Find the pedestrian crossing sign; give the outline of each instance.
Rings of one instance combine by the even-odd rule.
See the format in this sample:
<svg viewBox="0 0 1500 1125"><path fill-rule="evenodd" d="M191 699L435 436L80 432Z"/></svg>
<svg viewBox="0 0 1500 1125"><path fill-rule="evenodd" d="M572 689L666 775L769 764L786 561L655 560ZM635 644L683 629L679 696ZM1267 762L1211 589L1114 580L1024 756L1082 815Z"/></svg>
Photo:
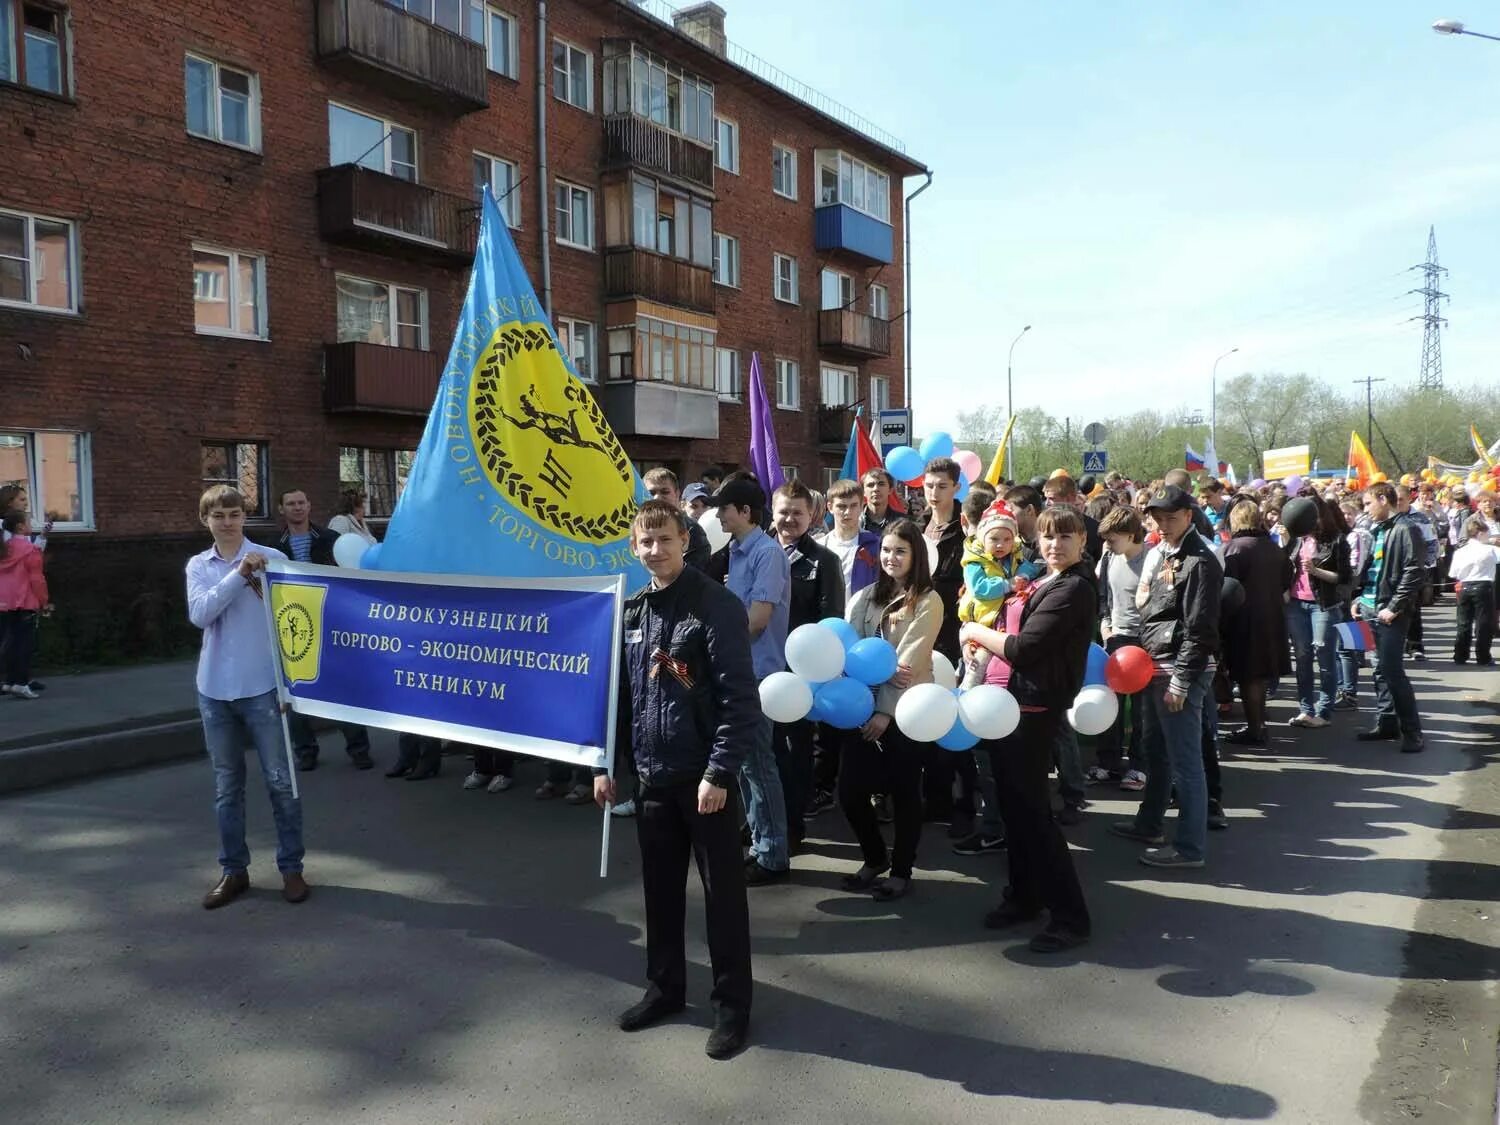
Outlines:
<svg viewBox="0 0 1500 1125"><path fill-rule="evenodd" d="M1084 473L1089 474L1103 473L1107 471L1107 452L1103 450L1088 450L1083 453L1082 463Z"/></svg>

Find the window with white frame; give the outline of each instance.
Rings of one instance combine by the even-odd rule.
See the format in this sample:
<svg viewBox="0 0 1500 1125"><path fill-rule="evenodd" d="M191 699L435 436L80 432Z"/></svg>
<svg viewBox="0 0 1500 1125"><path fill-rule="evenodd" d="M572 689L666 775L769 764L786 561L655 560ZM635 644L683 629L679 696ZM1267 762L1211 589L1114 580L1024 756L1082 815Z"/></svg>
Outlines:
<svg viewBox="0 0 1500 1125"><path fill-rule="evenodd" d="M794 465L781 465L781 469L784 479L789 481L798 479L798 467Z"/></svg>
<svg viewBox="0 0 1500 1125"><path fill-rule="evenodd" d="M488 70L513 79L519 77L519 38L517 21L513 15L483 0L468 0L468 9L464 32L467 38L484 46Z"/></svg>
<svg viewBox="0 0 1500 1125"><path fill-rule="evenodd" d="M195 330L204 334L265 338L267 331L265 288L265 259L257 255L205 246L194 245L193 250L193 282Z"/></svg>
<svg viewBox="0 0 1500 1125"><path fill-rule="evenodd" d="M854 280L851 276L834 270L823 269L820 279L821 283L820 288L821 309L826 310L846 309L854 304Z"/></svg>
<svg viewBox="0 0 1500 1125"><path fill-rule="evenodd" d="M715 380L717 392L720 398L729 401L740 401L742 397L740 354L736 349L718 348L715 355Z"/></svg>
<svg viewBox="0 0 1500 1125"><path fill-rule="evenodd" d="M0 209L0 306L17 306L57 312L76 312L79 306L77 227L68 220Z"/></svg>
<svg viewBox="0 0 1500 1125"><path fill-rule="evenodd" d="M716 166L721 170L738 175L740 166L739 143L739 131L737 123L724 117L715 118L715 136L714 145Z"/></svg>
<svg viewBox="0 0 1500 1125"><path fill-rule="evenodd" d="M35 3L24 0L0 0L0 80L59 95L70 93L66 8L62 4Z"/></svg>
<svg viewBox="0 0 1500 1125"><path fill-rule="evenodd" d="M870 376L869 381L869 394L868 399L870 411L877 415L880 411L890 409L890 400L889 379L885 377Z"/></svg>
<svg viewBox="0 0 1500 1125"><path fill-rule="evenodd" d="M556 236L558 243L588 250L594 249L594 217L593 192L587 188L560 180L555 184Z"/></svg>
<svg viewBox="0 0 1500 1125"><path fill-rule="evenodd" d="M245 514L248 519L261 520L270 518L270 486L269 447L265 443L229 440L204 440L201 449L201 478L204 489L217 485L228 485L241 493L245 502Z"/></svg>
<svg viewBox="0 0 1500 1125"><path fill-rule="evenodd" d="M335 278L337 301L337 333L339 342L361 342L423 350L428 348L428 296L424 290L340 274Z"/></svg>
<svg viewBox="0 0 1500 1125"><path fill-rule="evenodd" d="M824 468L821 469L822 487L822 491L826 494L841 477L841 468L837 467L831 468Z"/></svg>
<svg viewBox="0 0 1500 1125"><path fill-rule="evenodd" d="M833 150L818 150L815 155L817 167L817 206L844 204L886 223L890 223L890 179L886 173L845 153Z"/></svg>
<svg viewBox="0 0 1500 1125"><path fill-rule="evenodd" d="M589 322L570 317L560 316L555 320L560 348L572 361L574 369L579 379L591 383L596 381L595 348L595 325Z"/></svg>
<svg viewBox="0 0 1500 1125"><path fill-rule="evenodd" d="M475 151L473 159L474 196L477 202L482 201L483 187L489 186L507 226L517 230L521 224L521 193L519 189L520 175L518 165L514 162Z"/></svg>
<svg viewBox="0 0 1500 1125"><path fill-rule="evenodd" d="M795 410L800 408L799 365L797 361L778 357L775 361L776 383L776 404L779 408Z"/></svg>
<svg viewBox="0 0 1500 1125"><path fill-rule="evenodd" d="M222 143L256 151L260 149L260 97L258 76L192 53L185 56L185 91L187 132Z"/></svg>
<svg viewBox="0 0 1500 1125"><path fill-rule="evenodd" d="M854 405L858 400L858 374L857 369L823 365L821 369L821 404L826 407L844 407Z"/></svg>
<svg viewBox="0 0 1500 1125"><path fill-rule="evenodd" d="M592 111L592 57L590 53L561 40L554 39L552 56L553 62L553 93L557 99L586 111Z"/></svg>
<svg viewBox="0 0 1500 1125"><path fill-rule="evenodd" d="M773 273L774 283L773 294L776 300L792 304L798 304L798 273L796 258L778 253L773 255Z"/></svg>
<svg viewBox="0 0 1500 1125"><path fill-rule="evenodd" d="M738 288L740 284L740 248L738 239L716 231L713 237L713 259L712 263L713 279L717 284Z"/></svg>
<svg viewBox="0 0 1500 1125"><path fill-rule="evenodd" d="M415 457L415 450L350 447L341 447L339 454L339 482L341 491L352 490L361 492L366 496L368 517L374 519L387 519L392 515L395 505L407 483Z"/></svg>
<svg viewBox="0 0 1500 1125"><path fill-rule="evenodd" d="M869 303L870 315L879 320L889 320L889 299L888 290L884 285L872 284L869 288Z"/></svg>
<svg viewBox="0 0 1500 1125"><path fill-rule="evenodd" d="M330 102L329 113L330 164L334 166L351 163L412 182L418 182L417 138L414 130L382 118Z"/></svg>
<svg viewBox="0 0 1500 1125"><path fill-rule="evenodd" d="M778 144L773 144L773 193L793 200L797 199L797 154L794 150Z"/></svg>
<svg viewBox="0 0 1500 1125"><path fill-rule="evenodd" d="M70 531L92 530L94 526L90 437L88 433L59 431L0 430L0 486L15 485L25 490L15 503L30 513L34 529L39 532L47 521L53 522L54 530Z"/></svg>
<svg viewBox="0 0 1500 1125"><path fill-rule="evenodd" d="M703 146L712 146L714 142L714 84L633 43L618 41L605 42L603 71L603 111L608 115L631 113L679 134Z"/></svg>

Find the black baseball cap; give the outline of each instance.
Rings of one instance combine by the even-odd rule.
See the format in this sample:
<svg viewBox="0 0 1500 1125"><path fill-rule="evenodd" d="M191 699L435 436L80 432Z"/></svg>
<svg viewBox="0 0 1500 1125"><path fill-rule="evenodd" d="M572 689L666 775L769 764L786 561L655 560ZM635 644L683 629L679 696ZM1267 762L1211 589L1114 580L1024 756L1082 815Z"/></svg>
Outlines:
<svg viewBox="0 0 1500 1125"><path fill-rule="evenodd" d="M706 499L707 506L714 508L721 508L726 506L745 507L762 511L765 507L765 493L757 482L740 478L727 481L716 491Z"/></svg>
<svg viewBox="0 0 1500 1125"><path fill-rule="evenodd" d="M1177 485L1166 485L1153 494L1146 505L1146 510L1167 511L1181 511L1193 509L1194 504L1191 494Z"/></svg>

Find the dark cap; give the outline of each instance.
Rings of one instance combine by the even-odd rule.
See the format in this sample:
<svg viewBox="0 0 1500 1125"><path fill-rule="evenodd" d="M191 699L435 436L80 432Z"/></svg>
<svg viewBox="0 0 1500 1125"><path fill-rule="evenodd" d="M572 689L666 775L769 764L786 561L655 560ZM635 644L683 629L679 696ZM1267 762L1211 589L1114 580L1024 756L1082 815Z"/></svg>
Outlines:
<svg viewBox="0 0 1500 1125"><path fill-rule="evenodd" d="M716 492L706 498L707 506L714 508L721 508L726 506L745 507L763 511L765 505L765 495L763 490L754 480L734 479L725 482Z"/></svg>
<svg viewBox="0 0 1500 1125"><path fill-rule="evenodd" d="M1166 485L1153 494L1146 505L1148 511L1181 511L1193 509L1194 503L1190 493L1176 485Z"/></svg>
<svg viewBox="0 0 1500 1125"><path fill-rule="evenodd" d="M709 494L707 487L701 483L696 482L688 485L683 491L682 496L683 502L691 502L695 500L702 500L708 502Z"/></svg>

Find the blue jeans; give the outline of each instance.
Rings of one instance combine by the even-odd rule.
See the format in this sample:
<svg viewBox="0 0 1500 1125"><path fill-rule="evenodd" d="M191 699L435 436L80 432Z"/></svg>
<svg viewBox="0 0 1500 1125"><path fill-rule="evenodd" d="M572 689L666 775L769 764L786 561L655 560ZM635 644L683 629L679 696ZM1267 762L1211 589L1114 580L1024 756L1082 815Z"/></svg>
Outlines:
<svg viewBox="0 0 1500 1125"><path fill-rule="evenodd" d="M1213 706L1209 696L1213 673L1206 671L1190 686L1183 709L1174 713L1165 706L1166 681L1154 680L1139 697L1145 704L1143 738L1147 764L1147 785L1135 821L1136 829L1153 836L1161 833L1170 793L1175 786L1179 809L1174 847L1185 858L1203 860L1206 848L1208 796L1203 757L1203 708Z"/></svg>
<svg viewBox="0 0 1500 1125"><path fill-rule="evenodd" d="M752 839L751 854L764 868L774 871L786 870L790 865L786 807L784 793L773 749L773 723L763 716L757 723L752 749L741 766L740 786Z"/></svg>
<svg viewBox="0 0 1500 1125"><path fill-rule="evenodd" d="M1414 692L1404 667L1405 648L1410 622L1410 615L1402 614L1389 626L1372 617L1370 621L1375 639L1372 677L1376 692L1378 714L1376 723L1378 727L1412 737L1421 737L1421 727Z"/></svg>
<svg viewBox="0 0 1500 1125"><path fill-rule="evenodd" d="M253 744L269 794L278 838L277 865L281 873L301 872L303 863L301 800L292 796L292 779L287 759L276 692L227 701L198 696L207 750L214 769L216 814L221 842L219 861L225 875L246 872L251 859L245 838L245 739Z"/></svg>
<svg viewBox="0 0 1500 1125"><path fill-rule="evenodd" d="M1285 608L1287 627L1294 652L1299 704L1302 713L1327 718L1331 716L1334 697L1338 684L1336 637L1333 627L1338 621L1340 610L1336 607L1324 608L1314 601L1292 600ZM1318 695L1314 697L1314 670L1315 662L1318 676Z"/></svg>

